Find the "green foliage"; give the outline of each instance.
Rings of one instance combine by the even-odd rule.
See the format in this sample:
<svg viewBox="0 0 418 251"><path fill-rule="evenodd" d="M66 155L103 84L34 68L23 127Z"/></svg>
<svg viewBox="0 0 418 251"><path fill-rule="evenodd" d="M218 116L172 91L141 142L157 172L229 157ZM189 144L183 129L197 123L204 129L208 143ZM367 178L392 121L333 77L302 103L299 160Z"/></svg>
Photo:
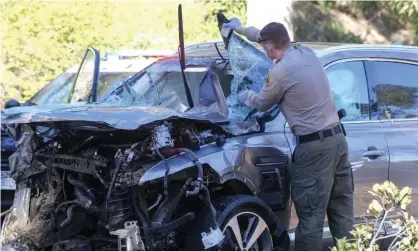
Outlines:
<svg viewBox="0 0 418 251"><path fill-rule="evenodd" d="M418 226L413 218L406 211L407 207L411 202L411 198L412 192L410 188L406 187L400 190L391 181L387 181L382 184L375 184L370 192L377 199L372 201L369 206L368 211L376 217L374 224L370 223L356 225L351 232L352 239L343 238L336 241L336 246L331 249L333 251L355 251L359 250L370 251L375 251L379 250L379 246L377 242L384 239L394 238L389 248L390 251L418 250ZM400 209L398 213L400 217L392 222L393 227L399 230L395 233L388 236L379 235L389 214Z"/></svg>
<svg viewBox="0 0 418 251"><path fill-rule="evenodd" d="M386 105L403 106L407 108L416 106L415 96L418 91L417 88L401 86L387 84L384 84L376 86L376 92L379 97L381 97L378 104L382 106Z"/></svg>
<svg viewBox="0 0 418 251"><path fill-rule="evenodd" d="M316 1L319 5L320 7L326 11L330 11L331 9L335 8L336 4L336 2L334 1L326 1L320 0L322 1Z"/></svg>
<svg viewBox="0 0 418 251"><path fill-rule="evenodd" d="M414 36L411 41L403 41L405 44L418 43L418 0L407 1L401 0L377 1L359 1L349 0L347 1L315 1L321 8L321 9L325 14L332 10L339 10L355 18L363 18L377 29L385 37L390 40L391 38L391 34L401 29L407 29L415 32Z"/></svg>
<svg viewBox="0 0 418 251"><path fill-rule="evenodd" d="M405 1L396 0L392 1L389 1L388 3L392 10L396 12L400 17L406 18L410 18L414 20L418 19L418 1Z"/></svg>
<svg viewBox="0 0 418 251"><path fill-rule="evenodd" d="M293 9L294 11L291 17L293 27L294 37L295 41L316 42L327 42L350 43L362 43L363 41L360 37L349 32L345 29L344 25L333 20L329 14L329 10L336 8L338 2L326 1L316 1L317 5L301 1L297 1L293 3Z"/></svg>
<svg viewBox="0 0 418 251"><path fill-rule="evenodd" d="M390 6L391 10L395 12L403 22L408 22L414 24L415 34L415 38L416 36L415 42L418 43L418 2L417 0L409 1L393 0L388 2L389 7Z"/></svg>
<svg viewBox="0 0 418 251"><path fill-rule="evenodd" d="M183 7L185 42L187 44L217 40L221 39L218 31L216 18L213 14L223 9L227 16L237 16L245 23L246 1L185 1L177 0L173 1L41 1L4 1L0 2L2 34L0 82L2 86L2 102L12 97L24 102L45 84L69 67L79 63L87 46L93 46L101 52L125 49L176 49L178 45L178 32L177 7L180 2Z"/></svg>

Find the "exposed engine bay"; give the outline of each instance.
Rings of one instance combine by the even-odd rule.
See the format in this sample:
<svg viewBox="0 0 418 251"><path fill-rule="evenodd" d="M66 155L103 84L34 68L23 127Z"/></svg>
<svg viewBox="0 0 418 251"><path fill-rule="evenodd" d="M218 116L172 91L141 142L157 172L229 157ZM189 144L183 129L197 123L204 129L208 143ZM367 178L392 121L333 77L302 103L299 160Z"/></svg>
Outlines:
<svg viewBox="0 0 418 251"><path fill-rule="evenodd" d="M27 250L51 248L54 250L119 250L139 250L165 250L185 241L178 231L195 217L194 213L205 208L216 214L210 200L208 187L217 182L215 174L204 168L192 150L198 150L201 145L212 143L222 146L228 136L223 130L203 123L187 123L187 121L174 120L151 124L139 131L115 131L62 128L43 128L42 132L33 130L30 126L22 126L22 135L18 144L18 149L10 159L12 166L28 168L15 168L12 174L16 180L19 188L16 195L15 203L22 199L24 212L13 212L3 233L11 232L15 233L3 236L3 245L12 243L16 250ZM166 174L163 179L157 179L139 187L138 182L143 174L158 162L179 154L183 154L192 160L195 166L178 175L170 175L170 166L166 164ZM214 232L207 233L206 239L214 239L216 244L223 238L213 218ZM28 217L22 220L22 214Z"/></svg>

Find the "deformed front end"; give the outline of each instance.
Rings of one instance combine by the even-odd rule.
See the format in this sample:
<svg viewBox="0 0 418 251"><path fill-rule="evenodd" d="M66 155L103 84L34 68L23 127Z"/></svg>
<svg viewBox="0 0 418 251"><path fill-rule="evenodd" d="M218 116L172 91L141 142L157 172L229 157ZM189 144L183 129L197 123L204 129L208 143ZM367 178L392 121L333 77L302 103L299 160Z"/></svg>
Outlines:
<svg viewBox="0 0 418 251"><path fill-rule="evenodd" d="M17 184L16 194L11 211L7 216L2 231L2 245L18 250L94 250L112 249L119 250L204 250L232 244L226 238L231 229L229 225L234 214L250 205L260 224L265 224L272 245L285 245L287 239L286 228L273 213L269 205L258 194L263 194L262 182L263 174L243 165L240 160L251 152L248 148L232 143L233 136L220 125L203 121L173 118L141 125L137 130L126 130L72 121L20 124L8 125L17 140L17 151L10 157L11 173ZM242 200L231 202L231 197ZM187 234L192 228L194 234ZM252 171L256 176L250 177ZM239 210L229 212L233 208ZM270 245L264 240L264 245Z"/></svg>

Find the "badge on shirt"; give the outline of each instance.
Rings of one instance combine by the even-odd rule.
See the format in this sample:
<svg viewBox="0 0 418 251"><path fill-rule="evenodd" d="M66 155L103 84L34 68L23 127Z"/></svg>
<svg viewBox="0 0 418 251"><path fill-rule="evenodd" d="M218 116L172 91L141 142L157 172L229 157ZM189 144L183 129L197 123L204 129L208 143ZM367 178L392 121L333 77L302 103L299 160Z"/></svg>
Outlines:
<svg viewBox="0 0 418 251"><path fill-rule="evenodd" d="M269 85L270 83L270 71L267 75L267 76L266 80L265 85Z"/></svg>

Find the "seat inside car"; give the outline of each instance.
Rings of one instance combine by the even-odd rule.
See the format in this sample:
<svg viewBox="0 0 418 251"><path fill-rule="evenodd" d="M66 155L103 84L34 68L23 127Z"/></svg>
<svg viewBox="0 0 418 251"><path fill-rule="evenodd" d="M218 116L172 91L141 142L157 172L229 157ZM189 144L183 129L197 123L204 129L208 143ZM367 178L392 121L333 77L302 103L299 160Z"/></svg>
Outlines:
<svg viewBox="0 0 418 251"><path fill-rule="evenodd" d="M223 69L216 68L212 70L217 76L219 80L221 86L224 93L225 97L227 97L230 95L231 91L231 83L234 77L234 75L232 74L227 74L225 70Z"/></svg>
<svg viewBox="0 0 418 251"><path fill-rule="evenodd" d="M224 93L221 86L219 79L216 73L211 70L207 71L200 84L199 89L199 104L208 107L212 106L217 103L218 108L221 113L227 117L229 112L227 104Z"/></svg>

